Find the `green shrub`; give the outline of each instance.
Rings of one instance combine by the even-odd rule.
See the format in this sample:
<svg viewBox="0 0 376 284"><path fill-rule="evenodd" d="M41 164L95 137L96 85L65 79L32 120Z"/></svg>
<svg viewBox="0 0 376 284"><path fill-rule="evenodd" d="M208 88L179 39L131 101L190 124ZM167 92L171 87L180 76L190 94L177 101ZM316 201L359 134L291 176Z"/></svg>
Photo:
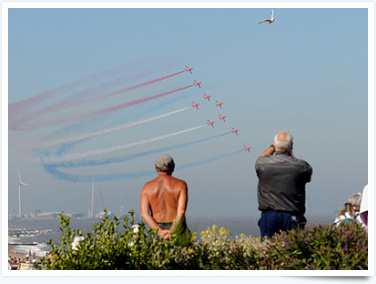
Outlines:
<svg viewBox="0 0 376 284"><path fill-rule="evenodd" d="M145 224L141 223L137 232L133 230L134 222L134 213L129 211L131 218L124 218L121 233L119 219L110 220L107 216L100 222L94 225L93 231L85 234L80 231L74 231L69 228L70 219L62 214L60 216L62 239L60 246L49 242L55 255L53 259L49 258L42 260L47 269L89 270L118 269L124 270L128 269L135 270L145 269L150 270L243 270L287 269L300 270L308 269L312 270L317 269L325 270L332 269L368 269L368 240L366 232L359 226L355 224L344 224L340 226L325 225L313 226L306 229L284 232L270 239L263 240L242 234L233 238L229 238L229 231L224 227L217 229L215 224L210 228L201 232L199 241L196 233L186 235L184 242L172 233L170 241L163 241L158 239L155 231L146 228ZM78 250L73 250L72 243L75 236L84 236Z"/></svg>
<svg viewBox="0 0 376 284"><path fill-rule="evenodd" d="M272 261L270 262L273 266L272 269L317 270L359 270L368 269L368 237L366 232L359 224L351 223L347 223L336 226L329 224L310 227L306 229L297 230L293 230L288 233L284 232L274 237L274 242L271 247L272 253Z"/></svg>

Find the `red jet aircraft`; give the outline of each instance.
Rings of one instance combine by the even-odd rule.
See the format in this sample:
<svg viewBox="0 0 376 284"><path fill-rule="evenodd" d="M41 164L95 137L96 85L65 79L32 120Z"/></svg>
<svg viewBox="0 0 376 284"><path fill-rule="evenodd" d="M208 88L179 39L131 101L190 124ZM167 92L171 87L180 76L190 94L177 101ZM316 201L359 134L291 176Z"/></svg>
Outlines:
<svg viewBox="0 0 376 284"><path fill-rule="evenodd" d="M238 134L239 129L230 128L232 129L232 133L235 133L237 136Z"/></svg>
<svg viewBox="0 0 376 284"><path fill-rule="evenodd" d="M194 69L187 66L184 67L186 67L185 71L187 72L191 72L189 73L192 74L192 71L190 70Z"/></svg>
<svg viewBox="0 0 376 284"><path fill-rule="evenodd" d="M192 105L194 108L195 106L197 110L200 103L196 103L192 101Z"/></svg>
<svg viewBox="0 0 376 284"><path fill-rule="evenodd" d="M250 152L251 147L246 147L248 146L244 145L244 150Z"/></svg>
<svg viewBox="0 0 376 284"><path fill-rule="evenodd" d="M210 100L211 95L206 95L208 94L204 93L204 99L207 99L209 102Z"/></svg>
<svg viewBox="0 0 376 284"><path fill-rule="evenodd" d="M223 102L220 102L216 101L216 105L218 108L218 106L222 109Z"/></svg>
<svg viewBox="0 0 376 284"><path fill-rule="evenodd" d="M219 114L219 119L224 121L225 123L225 119L227 116L226 115L222 116L224 115Z"/></svg>
<svg viewBox="0 0 376 284"><path fill-rule="evenodd" d="M213 128L214 127L214 123L216 122L208 120L207 124L210 126L210 124Z"/></svg>
<svg viewBox="0 0 376 284"><path fill-rule="evenodd" d="M203 82L198 82L195 80L193 81L195 82L194 85L199 87L200 89L200 84Z"/></svg>

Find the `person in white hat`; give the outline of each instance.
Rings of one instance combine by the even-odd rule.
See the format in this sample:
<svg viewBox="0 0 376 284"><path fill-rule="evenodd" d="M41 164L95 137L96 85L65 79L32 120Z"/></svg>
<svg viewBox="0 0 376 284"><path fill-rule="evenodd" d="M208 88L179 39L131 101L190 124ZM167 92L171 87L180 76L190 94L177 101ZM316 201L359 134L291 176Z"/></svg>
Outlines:
<svg viewBox="0 0 376 284"><path fill-rule="evenodd" d="M360 206L360 217L362 221L365 225L367 229L367 234L368 232L368 185L366 185L363 190L362 195L362 200Z"/></svg>
<svg viewBox="0 0 376 284"><path fill-rule="evenodd" d="M363 224L362 223L359 212L360 210L360 206L362 199L362 194L360 193L355 193L357 194L352 194L348 199L348 200L345 204L341 206L337 214L337 217L334 222L337 226L342 223L349 223L347 222Z"/></svg>

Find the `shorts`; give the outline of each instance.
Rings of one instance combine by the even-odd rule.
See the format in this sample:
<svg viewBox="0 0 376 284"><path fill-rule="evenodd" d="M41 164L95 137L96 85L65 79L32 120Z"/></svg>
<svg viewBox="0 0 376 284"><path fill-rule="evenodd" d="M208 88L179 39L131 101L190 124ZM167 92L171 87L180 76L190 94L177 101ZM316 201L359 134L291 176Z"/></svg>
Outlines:
<svg viewBox="0 0 376 284"><path fill-rule="evenodd" d="M304 228L307 221L303 215L299 215L285 212L271 211L262 212L260 220L258 222L260 229L261 237L266 236L270 238L275 234L281 231L288 231L294 229L300 228Z"/></svg>

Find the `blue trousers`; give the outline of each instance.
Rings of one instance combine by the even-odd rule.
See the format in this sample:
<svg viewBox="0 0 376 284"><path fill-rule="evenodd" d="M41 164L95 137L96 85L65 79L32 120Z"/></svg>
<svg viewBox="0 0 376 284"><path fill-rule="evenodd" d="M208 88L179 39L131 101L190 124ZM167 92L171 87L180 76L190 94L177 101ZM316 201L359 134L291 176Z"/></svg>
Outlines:
<svg viewBox="0 0 376 284"><path fill-rule="evenodd" d="M284 212L270 211L265 211L267 212L262 212L260 220L258 222L260 229L261 237L266 236L270 238L275 234L281 231L287 231L298 228L304 228L307 220L303 215L297 215Z"/></svg>

